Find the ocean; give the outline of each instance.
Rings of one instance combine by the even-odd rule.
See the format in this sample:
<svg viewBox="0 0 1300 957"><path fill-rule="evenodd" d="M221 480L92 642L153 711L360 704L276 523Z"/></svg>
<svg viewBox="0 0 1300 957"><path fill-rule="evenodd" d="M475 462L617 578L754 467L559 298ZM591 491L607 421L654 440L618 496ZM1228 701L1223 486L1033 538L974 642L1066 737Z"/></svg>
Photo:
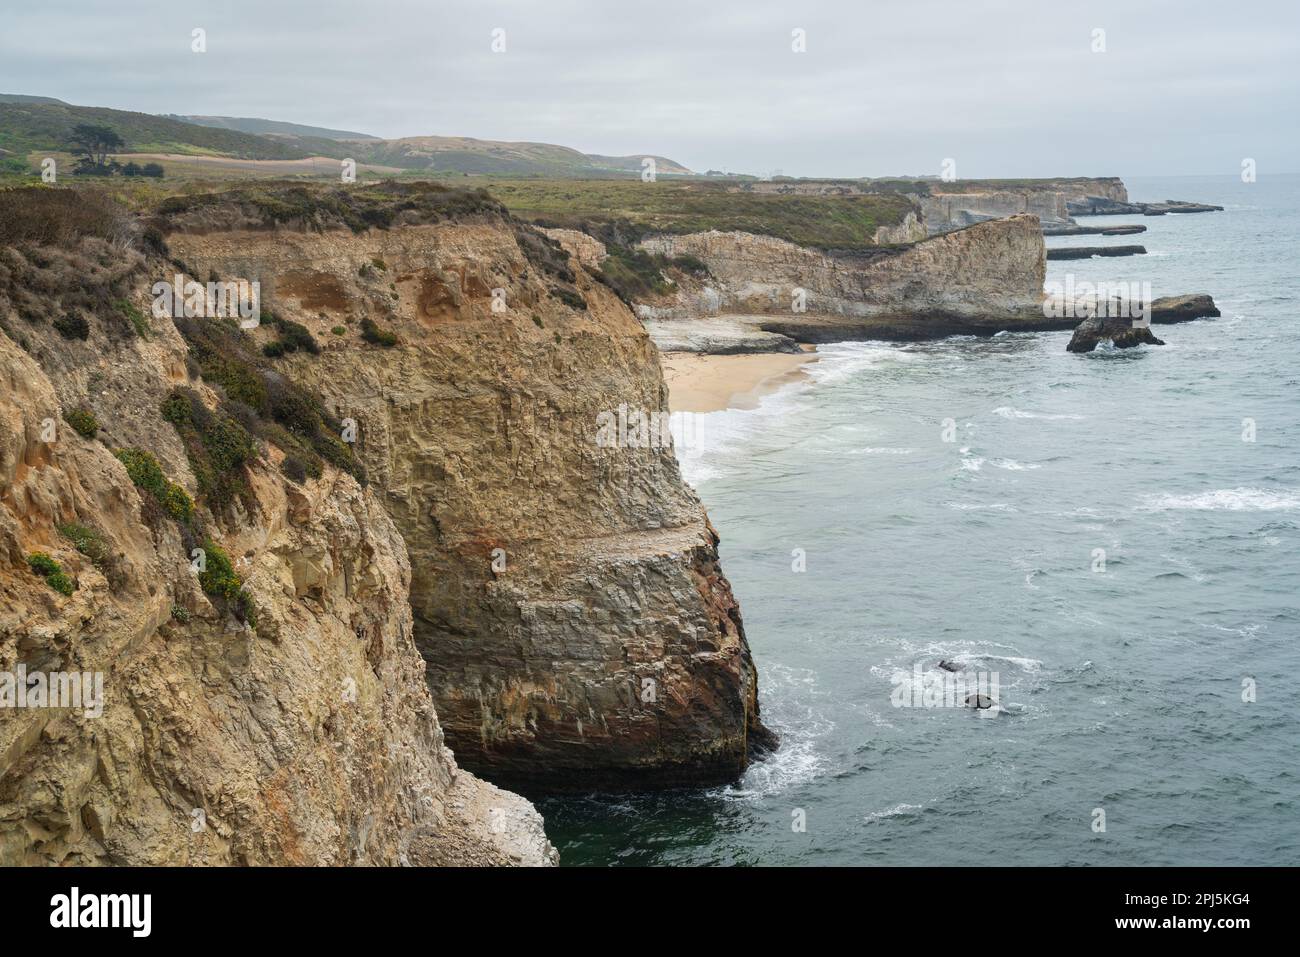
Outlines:
<svg viewBox="0 0 1300 957"><path fill-rule="evenodd" d="M1048 245L1142 243L1148 256L1048 262L1048 281L1149 282L1154 296L1208 291L1223 318L1153 328L1168 345L1074 356L1064 350L1071 333L1006 334L917 344L849 343L821 347L807 379L769 396L754 410L711 413L694 424L677 452L722 538L722 564L738 596L759 676L762 716L782 737L782 747L730 787L649 795L595 795L542 801L548 832L567 865L1247 865L1300 863L1300 716L1290 679L1300 671L1300 307L1296 266L1300 176L1262 176L1255 184L1227 177L1125 178L1133 200L1189 199L1224 205L1225 212L1157 217L1094 217L1080 222L1142 222L1149 230L1138 237L1053 237ZM997 708L942 706L940 661L997 685Z"/></svg>

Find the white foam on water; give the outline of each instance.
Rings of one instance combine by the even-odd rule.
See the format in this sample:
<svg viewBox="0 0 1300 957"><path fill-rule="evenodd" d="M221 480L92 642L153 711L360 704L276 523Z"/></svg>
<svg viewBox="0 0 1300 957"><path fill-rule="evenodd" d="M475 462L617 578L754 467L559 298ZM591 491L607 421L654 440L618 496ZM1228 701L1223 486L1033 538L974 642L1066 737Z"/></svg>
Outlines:
<svg viewBox="0 0 1300 957"><path fill-rule="evenodd" d="M1007 406L1001 406L991 411L995 414L1008 419L1070 420L1083 420L1085 416L1074 414L1054 414L1026 411Z"/></svg>
<svg viewBox="0 0 1300 957"><path fill-rule="evenodd" d="M863 819L869 822L900 816L914 816L918 812L924 809L924 805L901 803L883 810L868 813Z"/></svg>
<svg viewBox="0 0 1300 957"><path fill-rule="evenodd" d="M1270 490L1246 487L1222 489L1186 495L1166 494L1148 497L1147 503L1142 508L1146 510L1193 510L1268 511L1300 509L1300 490L1290 489Z"/></svg>
<svg viewBox="0 0 1300 957"><path fill-rule="evenodd" d="M1007 470L1016 471L1038 469L1042 467L1040 464L1030 463L1023 463L1010 459L1000 459L992 459L989 463L995 467Z"/></svg>

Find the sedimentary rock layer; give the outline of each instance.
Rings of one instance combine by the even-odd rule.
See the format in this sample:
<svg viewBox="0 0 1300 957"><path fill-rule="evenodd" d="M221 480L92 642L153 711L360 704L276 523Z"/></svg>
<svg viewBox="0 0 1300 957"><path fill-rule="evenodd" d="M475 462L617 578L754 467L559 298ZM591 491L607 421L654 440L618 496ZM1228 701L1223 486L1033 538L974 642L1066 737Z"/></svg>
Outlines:
<svg viewBox="0 0 1300 957"><path fill-rule="evenodd" d="M459 769L444 742L412 636L407 551L376 490L327 465L319 478L288 479L276 466L284 453L268 444L242 472L248 493L223 516L209 513L201 498L193 520L177 521L131 478L112 450L135 447L155 456L165 477L196 497L199 488L176 430L159 412L171 388L183 385L214 409L221 398L187 368L187 347L169 319L149 319L148 284L171 266L135 252L129 239L116 248L90 241L69 251L0 247L7 274L48 279L48 315L73 314L86 325L18 315L17 299L0 290L0 674L100 675L103 702L52 708L28 700L0 709L0 864L545 864L557 860L531 804ZM191 523L202 520L206 555L209 540L227 553L258 613L244 625L199 582ZM107 288L138 315L135 333L77 305L76 275L85 278L99 262L126 266ZM66 597L28 567L34 552L58 562L68 580ZM81 434L62 418L74 409L97 419L99 431ZM81 272L49 273L64 258Z"/></svg>
<svg viewBox="0 0 1300 957"><path fill-rule="evenodd" d="M637 304L639 314L646 319L681 319L725 313L790 314L797 323L800 313L860 318L892 315L945 316L1007 320L1036 315L1041 299L1045 269L1043 241L1036 216L1014 216L1006 219L982 223L906 246L885 248L864 254L832 255L761 235L716 232L649 237L640 244L647 251L671 257L690 255L708 266L709 279L679 278L676 293Z"/></svg>
<svg viewBox="0 0 1300 957"><path fill-rule="evenodd" d="M582 267L533 232L502 219L490 217L361 234L247 231L170 234L171 247L194 269L257 278L276 312L306 324L322 343L321 355L286 358L285 369L322 392L333 412L358 424L357 448L387 511L403 534L411 557L415 633L443 727L460 763L494 780L532 792L611 786L657 787L731 780L744 768L750 750L769 739L758 720L756 678L736 601L718 563L717 539L696 496L682 481L666 433L666 392L654 347L629 309ZM357 337L357 322L368 319L398 338L390 349Z"/></svg>

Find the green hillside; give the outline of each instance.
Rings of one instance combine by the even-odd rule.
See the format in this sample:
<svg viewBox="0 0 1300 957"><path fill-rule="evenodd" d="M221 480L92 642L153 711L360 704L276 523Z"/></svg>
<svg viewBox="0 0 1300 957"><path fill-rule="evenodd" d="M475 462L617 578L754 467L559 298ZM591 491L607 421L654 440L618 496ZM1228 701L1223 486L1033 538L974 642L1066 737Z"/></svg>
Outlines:
<svg viewBox="0 0 1300 957"><path fill-rule="evenodd" d="M94 124L110 127L125 140L129 152L205 153L226 155L246 159L297 159L309 155L298 147L248 133L205 127L182 121L148 114L93 107L83 107L57 103L13 103L0 100L0 148L21 156L33 151L66 149L73 129L77 124Z"/></svg>

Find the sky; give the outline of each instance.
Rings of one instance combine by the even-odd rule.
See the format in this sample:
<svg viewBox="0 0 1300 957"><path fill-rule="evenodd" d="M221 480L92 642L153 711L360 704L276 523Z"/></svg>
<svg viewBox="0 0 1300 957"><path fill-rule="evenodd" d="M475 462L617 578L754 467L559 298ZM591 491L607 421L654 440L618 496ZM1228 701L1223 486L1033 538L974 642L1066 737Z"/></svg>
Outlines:
<svg viewBox="0 0 1300 957"><path fill-rule="evenodd" d="M947 159L958 177L1238 174L1245 158L1255 159L1259 174L1300 171L1300 0L1130 0L1122 2L895 0L378 0L224 0L210 3L179 0L5 0L0 13L0 92L53 96L71 103L161 113L251 116L366 132L381 136L445 135L556 143L598 154L667 156L693 169L798 176L939 175ZM206 31L206 53L192 51L194 29Z"/></svg>

